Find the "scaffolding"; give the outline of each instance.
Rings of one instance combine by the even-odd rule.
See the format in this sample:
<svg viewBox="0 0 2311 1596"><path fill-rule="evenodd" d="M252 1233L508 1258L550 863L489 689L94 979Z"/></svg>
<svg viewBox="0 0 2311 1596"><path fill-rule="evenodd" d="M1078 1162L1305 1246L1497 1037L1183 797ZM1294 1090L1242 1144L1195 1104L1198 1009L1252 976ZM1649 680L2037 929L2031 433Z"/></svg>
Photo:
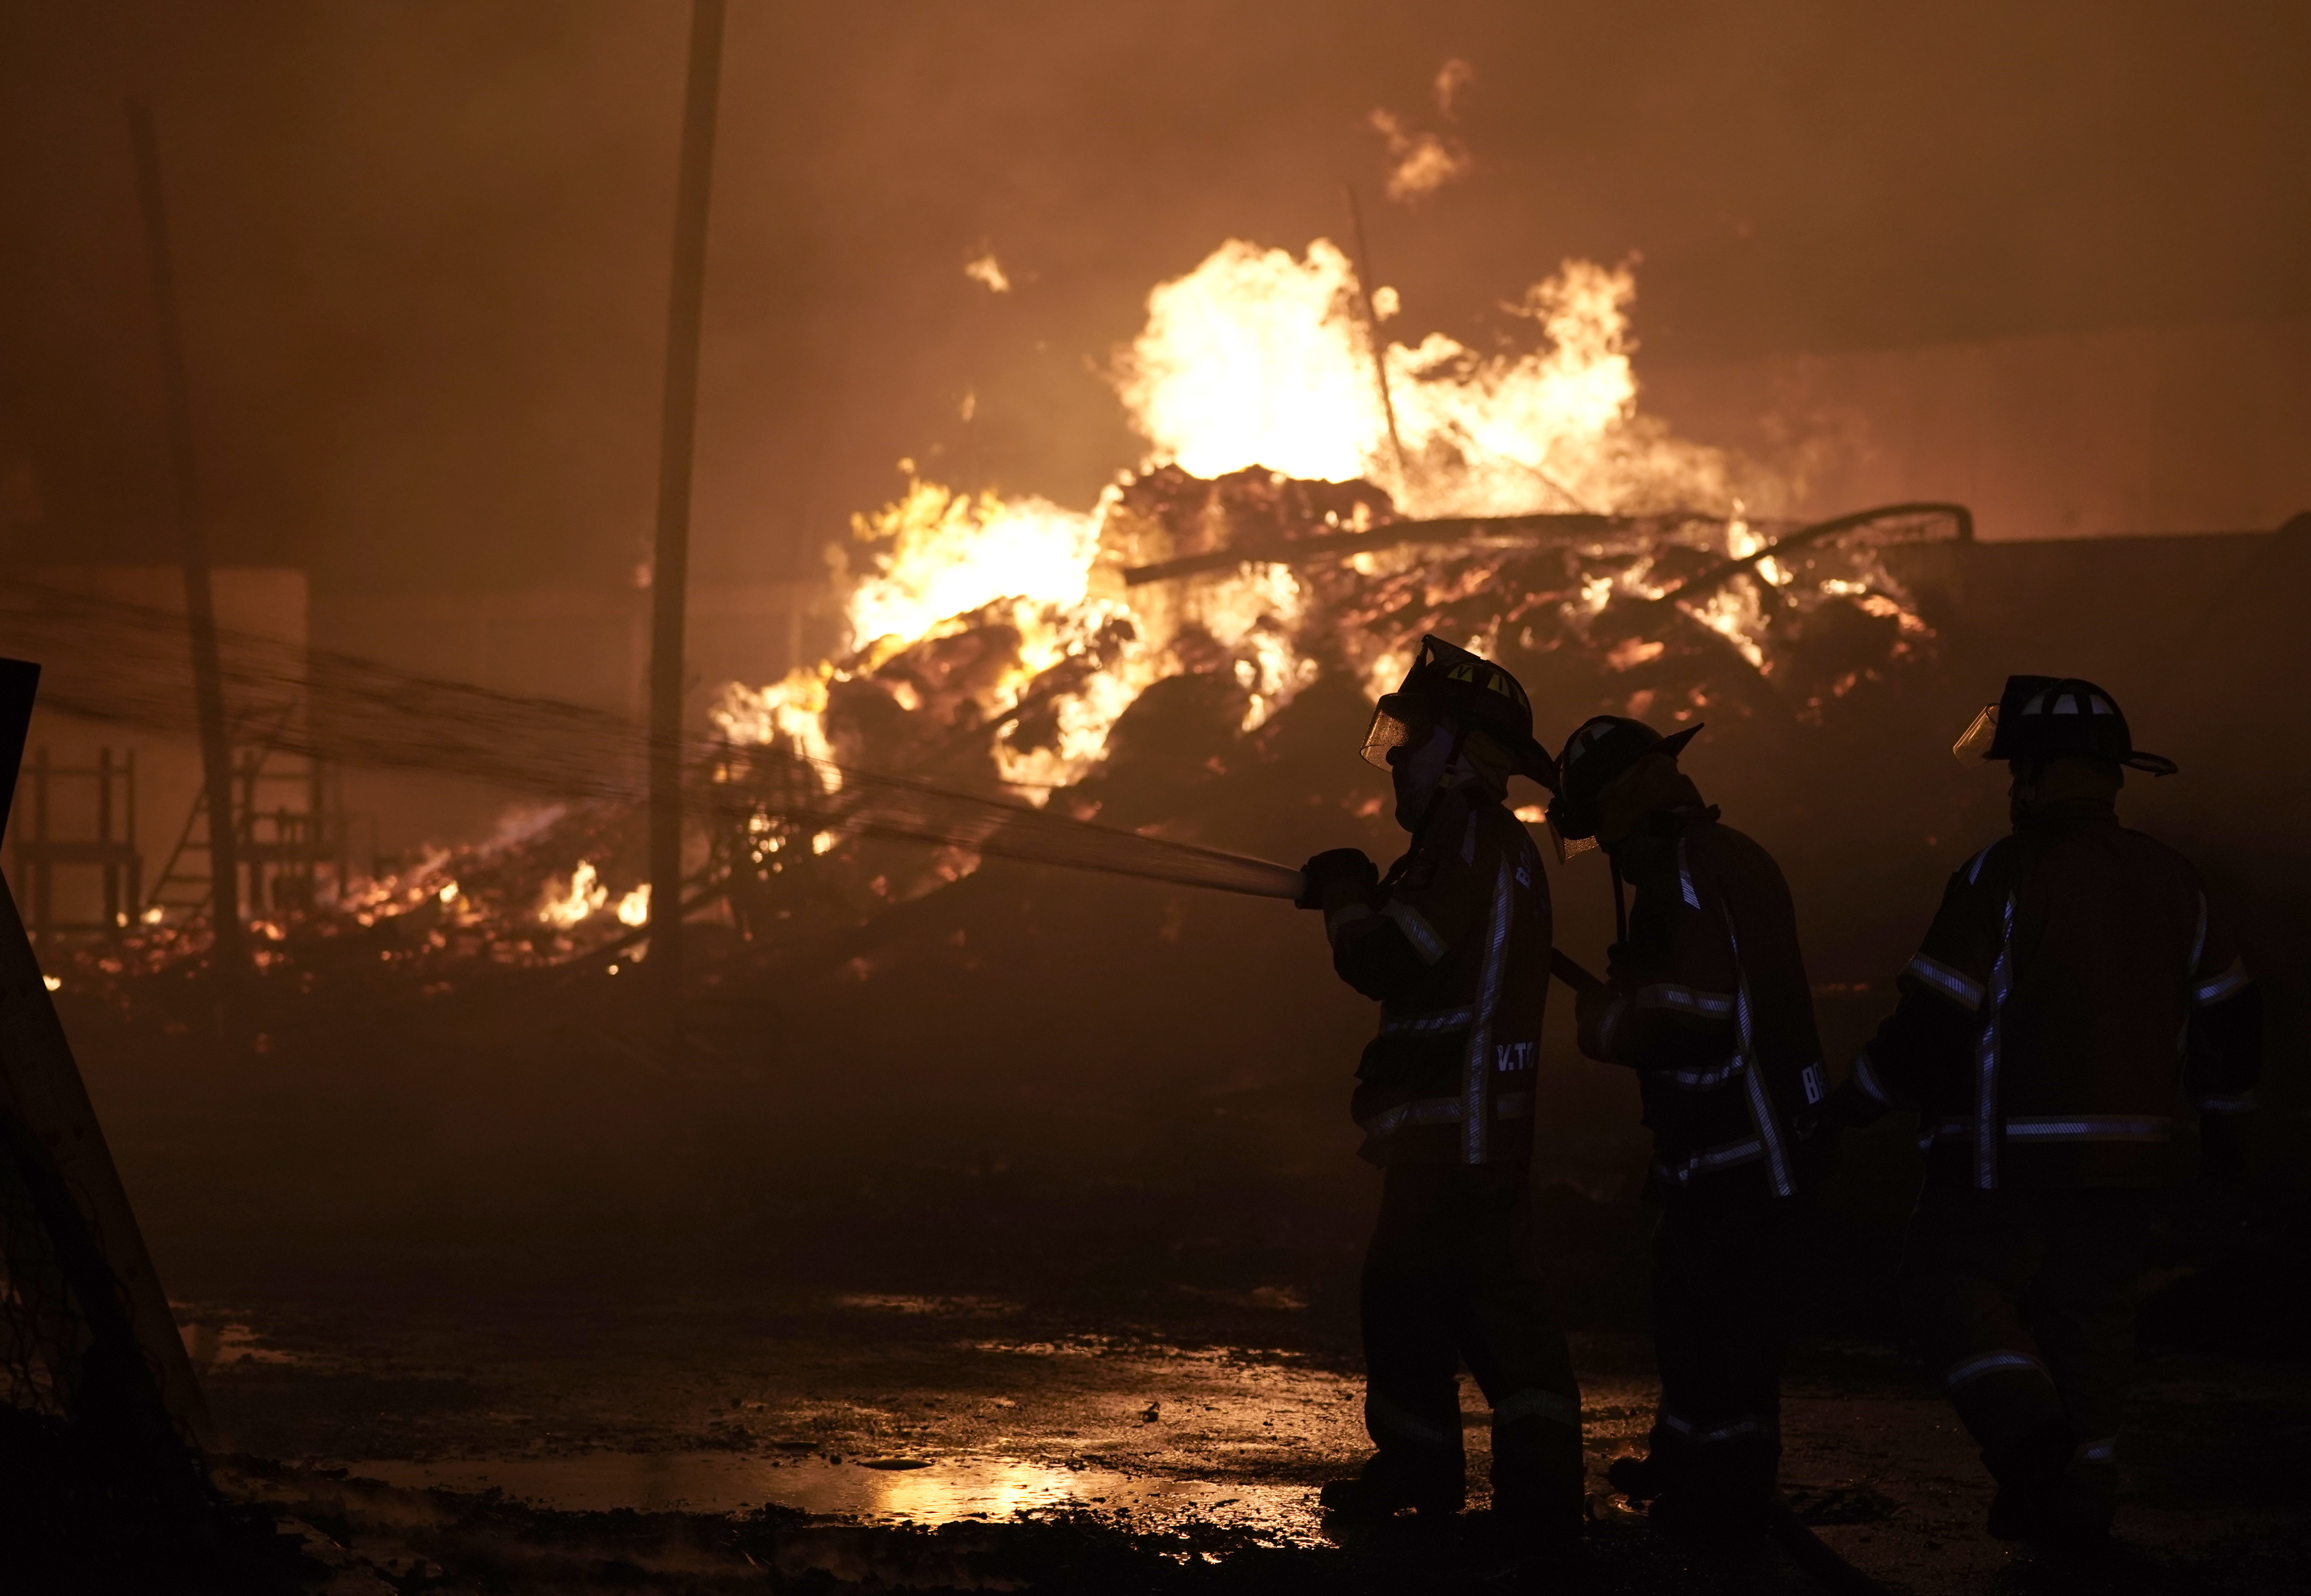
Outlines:
<svg viewBox="0 0 2311 1596"><path fill-rule="evenodd" d="M232 854L239 878L238 903L254 916L302 910L315 903L325 879L335 889L350 876L350 816L344 807L341 774L328 762L259 748L236 749L231 768L235 827ZM214 897L209 808L205 788L196 792L175 844L140 911L146 920L187 919L207 911ZM277 756L288 768L269 768Z"/></svg>
<svg viewBox="0 0 2311 1596"><path fill-rule="evenodd" d="M126 926L143 904L142 857L136 843L136 767L135 752L99 747L92 765L57 764L46 746L37 748L21 771L13 849L14 878L29 891L27 927L36 944L46 944L60 935L109 934ZM60 919L57 911L56 877L58 870L95 869L100 876L100 913L93 920ZM57 837L59 789L75 790L84 783L92 787L93 835Z"/></svg>

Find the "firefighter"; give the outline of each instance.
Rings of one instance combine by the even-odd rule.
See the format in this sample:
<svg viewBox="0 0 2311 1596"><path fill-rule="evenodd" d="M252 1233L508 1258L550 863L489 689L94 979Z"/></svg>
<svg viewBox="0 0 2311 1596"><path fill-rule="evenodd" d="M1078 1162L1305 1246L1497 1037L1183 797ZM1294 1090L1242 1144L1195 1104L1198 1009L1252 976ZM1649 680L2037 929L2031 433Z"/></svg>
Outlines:
<svg viewBox="0 0 2311 1596"><path fill-rule="evenodd" d="M1396 818L1411 841L1383 877L1361 851L1337 849L1309 859L1301 906L1322 911L1339 975L1382 1007L1378 1036L1363 1051L1351 1108L1365 1136L1360 1155L1382 1168L1381 1211L1362 1274L1361 1318L1367 1368L1366 1426L1376 1451L1358 1476L1323 1487L1322 1505L1344 1515L1458 1512L1465 1489L1457 1365L1464 1358L1491 1408L1494 1523L1546 1538L1576 1535L1585 1517L1578 1391L1563 1332L1532 1255L1529 1180L1537 1059L1549 969L1551 904L1537 848L1503 801L1513 774L1553 785L1553 763L1532 737L1529 700L1508 671L1431 635L1398 690L1379 701L1363 754L1392 776Z"/></svg>
<svg viewBox="0 0 2311 1596"><path fill-rule="evenodd" d="M1905 1250L1899 1286L1905 1320L1996 1480L1989 1531L2003 1539L2096 1539L2107 1531L2115 1504L2115 1451L2133 1341L2132 1285L2141 1269L2154 1189L2166 1180L2179 1082L2199 1112L2204 1172L2219 1182L2244 1175L2246 1126L2261 1051L2261 1001L2190 863L2158 842L2118 824L2114 805L2126 770L2169 775L2173 762L2137 749L2112 695L2080 679L2015 675L1956 746L1960 757L2008 763L2011 829L1953 875L1921 949L1899 976L1900 1004L1861 1054L1827 1112L1834 1123L1865 1123L1894 1107L1917 1110L1927 1175Z"/></svg>
<svg viewBox="0 0 2311 1596"><path fill-rule="evenodd" d="M1574 730L1559 758L1561 789L1548 814L1559 837L1600 844L1611 866L1618 934L1604 981L1577 999L1578 1045L1587 1057L1635 1069L1655 1147L1646 1193L1661 1209L1653 1245L1653 1313L1661 1392L1645 1459L1620 1459L1609 1473L1614 1486L1662 1522L1710 1531L1757 1529L1773 1496L1779 1459L1779 1371L1786 1339L1784 1278L1800 1194L1812 1175L1813 1153L1793 1129L1801 1111L1827 1095L1791 895L1774 859L1753 840L1722 823L1678 761L1699 724L1665 737L1638 720L1600 715Z"/></svg>

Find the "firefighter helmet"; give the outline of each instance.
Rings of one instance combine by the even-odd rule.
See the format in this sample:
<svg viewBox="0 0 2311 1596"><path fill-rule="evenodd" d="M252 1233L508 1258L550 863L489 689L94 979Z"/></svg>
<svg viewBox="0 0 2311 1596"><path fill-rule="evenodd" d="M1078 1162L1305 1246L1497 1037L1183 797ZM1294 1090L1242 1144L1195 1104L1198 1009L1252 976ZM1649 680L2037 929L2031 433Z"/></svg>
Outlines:
<svg viewBox="0 0 2311 1596"><path fill-rule="evenodd" d="M1960 761L2036 761L2071 758L2121 764L2156 775L2174 774L2177 767L2170 758L2134 749L2126 720L2110 693L2087 680L2031 675L2010 676L2000 701L1983 709L1952 748Z"/></svg>
<svg viewBox="0 0 2311 1596"><path fill-rule="evenodd" d="M1380 698L1362 750L1365 760L1385 770L1390 748L1425 740L1428 728L1445 720L1487 734L1509 755L1513 773L1524 774L1554 792L1558 785L1555 763L1531 735L1532 717L1529 697L1513 675L1499 666L1433 635L1424 636L1413 663L1397 690Z"/></svg>
<svg viewBox="0 0 2311 1596"><path fill-rule="evenodd" d="M1699 722L1665 737L1640 720L1615 716L1596 716L1586 721L1571 735L1557 763L1561 784L1548 814L1550 824L1560 837L1575 841L1595 836L1600 821L1597 805L1600 795L1613 780L1649 754L1662 753L1673 759L1702 728Z"/></svg>

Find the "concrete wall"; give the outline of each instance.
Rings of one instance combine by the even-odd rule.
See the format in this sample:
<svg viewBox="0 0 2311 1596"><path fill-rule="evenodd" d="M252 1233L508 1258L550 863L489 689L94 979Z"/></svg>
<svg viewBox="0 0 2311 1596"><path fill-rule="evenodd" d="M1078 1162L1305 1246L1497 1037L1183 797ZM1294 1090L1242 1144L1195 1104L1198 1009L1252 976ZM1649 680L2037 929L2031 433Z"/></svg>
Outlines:
<svg viewBox="0 0 2311 1596"><path fill-rule="evenodd" d="M1792 513L1825 516L1871 504L1914 499L1958 500L1974 507L1981 536L1994 540L2272 528L2311 505L2311 317L2276 321L2123 329L1903 349L1785 355L1719 365L1641 370L1644 407L1689 438L1737 449L1779 471L1799 489Z"/></svg>

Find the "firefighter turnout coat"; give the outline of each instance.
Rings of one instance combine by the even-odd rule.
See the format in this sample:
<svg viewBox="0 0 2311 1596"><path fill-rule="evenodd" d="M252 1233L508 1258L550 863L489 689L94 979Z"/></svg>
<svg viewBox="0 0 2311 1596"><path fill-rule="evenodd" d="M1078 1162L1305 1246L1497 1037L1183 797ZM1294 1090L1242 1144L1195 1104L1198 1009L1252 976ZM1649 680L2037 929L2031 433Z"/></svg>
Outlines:
<svg viewBox="0 0 2311 1596"><path fill-rule="evenodd" d="M2246 1113L2260 1065L2260 1007L2246 971L2189 862L2153 838L2121 826L2108 803L2080 799L2031 816L1954 873L1922 947L1901 974L1902 1003L1857 1060L1851 1086L1877 1106L1918 1109L1930 1182L1979 1189L2149 1186L2167 1180L2179 1084L2203 1116Z"/></svg>
<svg viewBox="0 0 2311 1596"><path fill-rule="evenodd" d="M1363 1052L1351 1111L1366 1135L1360 1155L1375 1164L1522 1164L1530 1161L1539 1046L1548 988L1552 928L1548 888L1537 850L1523 826L1485 789L1465 786L1443 791L1411 849L1373 894L1334 910L1326 921L1337 971L1353 988L1382 1004L1379 1033Z"/></svg>
<svg viewBox="0 0 2311 1596"><path fill-rule="evenodd" d="M1710 807L1663 815L1672 830L1635 838L1620 860L1635 888L1626 943L1616 949L1609 973L1611 1002L1583 1028L1582 1049L1592 1058L1632 1067L1639 1074L1646 1123L1655 1134L1653 1192L1667 1202L1687 1191L1719 1197L1785 1198L1797 1194L1802 1177L1792 1120L1801 1107L1826 1096L1826 1078L1791 897L1777 865L1761 845L1719 821Z"/></svg>

